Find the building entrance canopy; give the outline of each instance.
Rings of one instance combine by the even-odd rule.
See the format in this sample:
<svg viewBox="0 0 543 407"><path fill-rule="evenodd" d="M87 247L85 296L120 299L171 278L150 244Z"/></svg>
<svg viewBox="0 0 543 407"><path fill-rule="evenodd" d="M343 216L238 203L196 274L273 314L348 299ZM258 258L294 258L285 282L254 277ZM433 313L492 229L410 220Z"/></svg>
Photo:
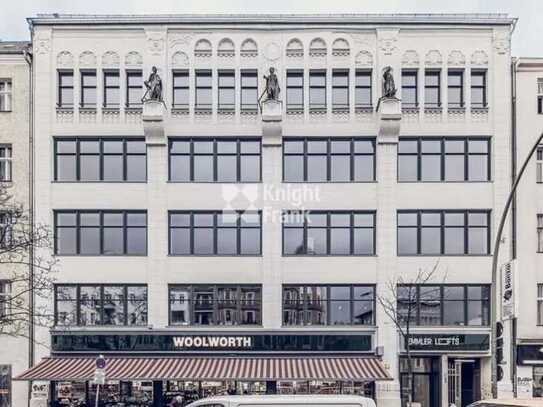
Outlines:
<svg viewBox="0 0 543 407"><path fill-rule="evenodd" d="M255 381L278 380L346 380L359 381L392 380L383 364L377 357L306 357L300 358L286 357L106 357L106 376L108 380L238 380ZM16 378L18 380L82 381L92 380L95 369L95 357L53 357L44 359L39 363Z"/></svg>

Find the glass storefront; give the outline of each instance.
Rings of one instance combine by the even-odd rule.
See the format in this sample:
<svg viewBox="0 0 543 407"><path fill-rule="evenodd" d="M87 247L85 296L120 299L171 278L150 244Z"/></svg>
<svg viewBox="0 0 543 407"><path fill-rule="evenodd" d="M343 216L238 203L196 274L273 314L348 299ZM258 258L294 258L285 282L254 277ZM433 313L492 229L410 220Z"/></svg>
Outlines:
<svg viewBox="0 0 543 407"><path fill-rule="evenodd" d="M408 396L410 391L412 401L420 404L420 407L440 407L440 357L412 357L412 387L410 390L408 371L408 359L403 356L400 360L400 373L402 400L402 407L408 406Z"/></svg>
<svg viewBox="0 0 543 407"><path fill-rule="evenodd" d="M538 366L534 366L533 369L533 397L542 398L543 398L543 367Z"/></svg>

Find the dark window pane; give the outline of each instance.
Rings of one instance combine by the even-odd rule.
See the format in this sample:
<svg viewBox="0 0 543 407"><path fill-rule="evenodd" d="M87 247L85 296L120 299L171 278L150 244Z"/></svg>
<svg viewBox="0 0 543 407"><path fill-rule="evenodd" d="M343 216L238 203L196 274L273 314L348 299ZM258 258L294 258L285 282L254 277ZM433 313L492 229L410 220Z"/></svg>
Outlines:
<svg viewBox="0 0 543 407"><path fill-rule="evenodd" d="M142 155L134 156L136 155L128 155L127 158L127 168L126 181L135 182L145 181L147 177L146 176L146 156Z"/></svg>
<svg viewBox="0 0 543 407"><path fill-rule="evenodd" d="M217 228L217 254L224 254L233 255L238 252L237 241L237 228Z"/></svg>
<svg viewBox="0 0 543 407"><path fill-rule="evenodd" d="M350 302L348 301L330 301L330 325L347 325L351 323L351 319Z"/></svg>
<svg viewBox="0 0 543 407"><path fill-rule="evenodd" d="M283 229L284 247L284 254L304 254L303 239L303 229L286 228Z"/></svg>
<svg viewBox="0 0 543 407"><path fill-rule="evenodd" d="M300 182L304 180L303 167L303 156L284 156L284 180L287 182Z"/></svg>
<svg viewBox="0 0 543 407"><path fill-rule="evenodd" d="M256 182L260 181L260 176L261 172L260 165L260 156L240 156L240 182Z"/></svg>
<svg viewBox="0 0 543 407"><path fill-rule="evenodd" d="M327 180L327 156L307 156L307 182L323 182Z"/></svg>
<svg viewBox="0 0 543 407"><path fill-rule="evenodd" d="M469 228L468 235L468 254L488 254L488 228Z"/></svg>
<svg viewBox="0 0 543 407"><path fill-rule="evenodd" d="M422 155L421 158L421 181L441 181L441 156L437 155Z"/></svg>
<svg viewBox="0 0 543 407"><path fill-rule="evenodd" d="M222 182L236 182L237 178L237 156L217 156L217 181Z"/></svg>
<svg viewBox="0 0 543 407"><path fill-rule="evenodd" d="M423 227L421 230L421 246L420 248L421 254L440 254L441 250L441 229L434 227Z"/></svg>
<svg viewBox="0 0 543 407"><path fill-rule="evenodd" d="M417 229L409 227L402 227L398 229L398 254L403 255L417 254Z"/></svg>
<svg viewBox="0 0 543 407"><path fill-rule="evenodd" d="M465 181L464 155L445 155L445 181Z"/></svg>
<svg viewBox="0 0 543 407"><path fill-rule="evenodd" d="M213 239L213 229L207 228L197 228L193 230L194 240L194 254L213 254L214 250Z"/></svg>
<svg viewBox="0 0 543 407"><path fill-rule="evenodd" d="M214 214L209 214L205 213L207 214L194 214L193 219L194 226L213 226L214 224Z"/></svg>
<svg viewBox="0 0 543 407"><path fill-rule="evenodd" d="M351 230L347 228L332 228L330 232L330 253L337 255L346 254L350 254L351 250Z"/></svg>
<svg viewBox="0 0 543 407"><path fill-rule="evenodd" d="M170 240L171 238L170 246L171 244L170 250L171 254L190 254L190 228L172 228L170 231Z"/></svg>
<svg viewBox="0 0 543 407"><path fill-rule="evenodd" d="M254 228L250 229L244 228L241 231L241 242L240 253L247 255L257 255L261 253L261 241L260 243L261 235L261 228Z"/></svg>
<svg viewBox="0 0 543 407"><path fill-rule="evenodd" d="M104 254L109 255L123 254L124 250L124 243L123 228L115 228L110 227L104 228L103 235L103 243L104 247L103 248Z"/></svg>
<svg viewBox="0 0 543 407"><path fill-rule="evenodd" d="M170 179L173 181L190 181L190 156L170 156Z"/></svg>
<svg viewBox="0 0 543 407"><path fill-rule="evenodd" d="M193 156L194 166L194 181L199 182L209 182L213 181L213 156Z"/></svg>
<svg viewBox="0 0 543 407"><path fill-rule="evenodd" d="M445 227L444 246L444 250L445 254L463 254L465 250L464 247L464 228L459 228Z"/></svg>
<svg viewBox="0 0 543 407"><path fill-rule="evenodd" d="M374 171L374 156L366 155L358 155L354 157L354 181L365 181L367 182L375 180Z"/></svg>
<svg viewBox="0 0 543 407"><path fill-rule="evenodd" d="M307 254L311 254L322 255L327 254L327 232L325 228L309 228L307 231Z"/></svg>
<svg viewBox="0 0 543 407"><path fill-rule="evenodd" d="M331 156L331 181L339 181L346 182L350 181L350 156L346 155L342 155L338 156Z"/></svg>
<svg viewBox="0 0 543 407"><path fill-rule="evenodd" d="M91 255L95 254L96 255L100 253L100 229L97 227L85 227L80 229L80 253L83 254Z"/></svg>
<svg viewBox="0 0 543 407"><path fill-rule="evenodd" d="M374 229L362 229L356 228L353 233L354 233L353 251L355 255L371 255L375 253L374 244Z"/></svg>
<svg viewBox="0 0 543 407"><path fill-rule="evenodd" d="M307 144L307 152L311 154L326 154L327 152L327 141L308 141Z"/></svg>
<svg viewBox="0 0 543 407"><path fill-rule="evenodd" d="M468 159L468 172L470 181L486 181L489 179L488 174L488 155L470 155Z"/></svg>
<svg viewBox="0 0 543 407"><path fill-rule="evenodd" d="M57 228L56 234L57 240L56 242L57 246L57 254L76 254L76 241L77 243L76 234L76 228L68 228L62 227L64 228Z"/></svg>
<svg viewBox="0 0 543 407"><path fill-rule="evenodd" d="M399 181L417 181L418 177L418 172L417 168L418 162L418 157L415 155L401 155L397 158L399 159L398 166L399 166L398 171L398 175Z"/></svg>
<svg viewBox="0 0 543 407"><path fill-rule="evenodd" d="M76 159L75 155L71 156L64 156L58 155L56 158L57 164L56 162L57 168L57 181L76 181Z"/></svg>
<svg viewBox="0 0 543 407"><path fill-rule="evenodd" d="M127 254L137 254L142 255L146 254L146 247L147 243L146 234L146 228L136 228L132 227L127 229Z"/></svg>
<svg viewBox="0 0 543 407"><path fill-rule="evenodd" d="M86 156L80 156L80 179L83 181L100 181L100 160L98 155L94 156L95 155L88 155L90 156L84 155Z"/></svg>
<svg viewBox="0 0 543 407"><path fill-rule="evenodd" d="M123 155L106 155L103 157L104 173L104 181L123 181Z"/></svg>

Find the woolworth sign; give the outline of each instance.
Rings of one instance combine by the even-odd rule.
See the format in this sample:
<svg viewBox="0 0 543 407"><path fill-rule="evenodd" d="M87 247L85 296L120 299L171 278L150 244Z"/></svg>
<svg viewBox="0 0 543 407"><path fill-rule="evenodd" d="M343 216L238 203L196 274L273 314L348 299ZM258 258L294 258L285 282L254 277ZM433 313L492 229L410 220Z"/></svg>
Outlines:
<svg viewBox="0 0 543 407"><path fill-rule="evenodd" d="M180 349L217 348L224 349L228 348L237 349L247 348L248 349L252 348L252 337L248 336L176 336L172 338L174 347Z"/></svg>

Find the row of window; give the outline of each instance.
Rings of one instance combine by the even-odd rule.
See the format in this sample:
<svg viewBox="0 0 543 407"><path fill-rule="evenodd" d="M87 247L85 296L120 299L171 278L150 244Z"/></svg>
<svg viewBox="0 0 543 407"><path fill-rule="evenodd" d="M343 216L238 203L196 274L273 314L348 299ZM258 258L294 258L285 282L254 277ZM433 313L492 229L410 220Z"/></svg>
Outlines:
<svg viewBox="0 0 543 407"><path fill-rule="evenodd" d="M262 325L262 289L260 285L207 284L169 285L169 325L215 325L219 326L242 325ZM55 324L66 326L118 325L148 325L147 285L118 285L64 284L55 286ZM374 285L284 285L282 302L283 326L317 325L323 326L354 325L375 325L376 298ZM485 326L489 324L489 285L452 285L398 285L398 312L404 322L409 318L413 325L426 326L430 325Z"/></svg>
<svg viewBox="0 0 543 407"><path fill-rule="evenodd" d="M397 255L488 255L490 246L490 210L402 210L397 212ZM283 255L354 256L375 255L376 228L374 211L294 211L284 211L282 218ZM262 254L262 213L257 211L169 211L169 255L194 255L217 256L237 255L258 256ZM55 253L61 255L147 255L147 211L97 210L60 210L54 212L55 238Z"/></svg>
<svg viewBox="0 0 543 407"><path fill-rule="evenodd" d="M0 112L7 112L11 111L12 107L12 84L11 79L0 79Z"/></svg>
<svg viewBox="0 0 543 407"><path fill-rule="evenodd" d="M374 138L322 138L285 138L283 145L283 182L304 182L372 182L376 180L376 151ZM261 182L262 165L261 160L261 140L249 138L184 138L169 140L169 182L209 182L238 183ZM490 181L490 138L426 138L406 137L400 139L398 147L398 182L449 182ZM56 138L54 146L55 161L54 170L54 180L64 182L147 182L146 144L142 138ZM0 146L0 171L6 178L11 176L11 148Z"/></svg>
<svg viewBox="0 0 543 407"><path fill-rule="evenodd" d="M172 75L172 109L188 109L190 104L191 81L194 85L194 105L197 110L211 110L213 105L213 82L216 81L217 98L215 102L219 110L234 110L237 104L244 110L256 111L258 96L258 70L241 70L239 74L240 84L236 90L236 71L232 69L219 69L214 78L212 69L201 69L193 71L191 78L189 70L173 70ZM304 79L308 77L308 99L309 109L327 109L327 92L331 91L331 101L333 109L348 109L350 105L351 73L348 69L333 69L330 75L325 69L310 69L307 74L302 70L288 69L286 73L286 104L288 110L299 110L304 108ZM119 108L121 101L121 79L119 70L103 70L102 106L106 108ZM372 108L372 70L355 70L354 75L354 101L356 107ZM98 103L97 78L97 70L80 70L80 96L79 105L83 108L96 108ZM442 72L438 69L424 70L424 104L428 107L440 107L442 103L441 78ZM464 107L464 69L447 70L447 102L449 107ZM419 107L418 70L403 70L401 76L401 94L403 107ZM125 104L128 108L141 107L142 101L143 74L141 70L127 70L125 74L126 86ZM60 70L58 74L58 106L64 108L72 108L74 104L74 72L70 70ZM470 70L471 107L483 107L487 106L486 87L486 70ZM239 91L239 103L235 100ZM326 83L331 79L331 87Z"/></svg>
<svg viewBox="0 0 543 407"><path fill-rule="evenodd" d="M0 182L12 182L12 149L11 145L0 145Z"/></svg>

